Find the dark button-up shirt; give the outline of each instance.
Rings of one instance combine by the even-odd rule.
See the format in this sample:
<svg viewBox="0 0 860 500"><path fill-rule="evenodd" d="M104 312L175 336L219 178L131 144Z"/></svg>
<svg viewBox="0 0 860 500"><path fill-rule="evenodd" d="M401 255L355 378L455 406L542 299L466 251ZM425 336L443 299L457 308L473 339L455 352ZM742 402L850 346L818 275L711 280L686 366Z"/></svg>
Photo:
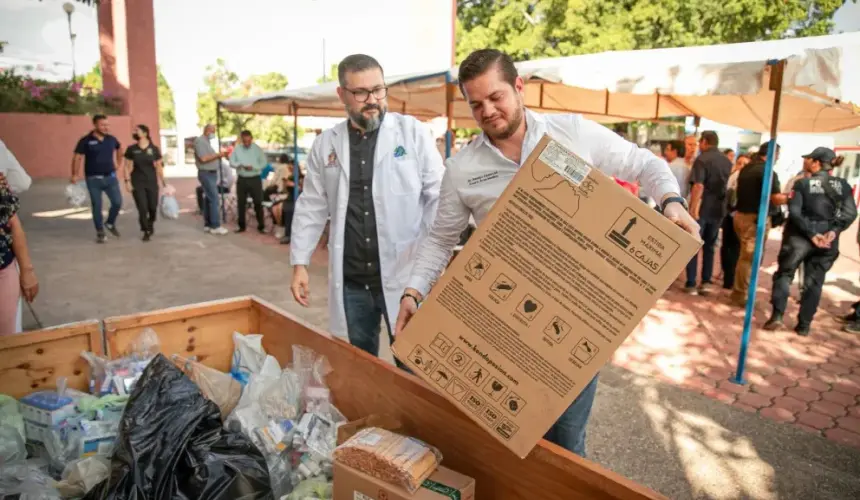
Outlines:
<svg viewBox="0 0 860 500"><path fill-rule="evenodd" d="M92 132L80 139L75 148L74 153L84 155L84 170L85 176L107 176L115 173L115 157L116 151L120 149L120 143L114 136L107 134L100 139Z"/></svg>
<svg viewBox="0 0 860 500"><path fill-rule="evenodd" d="M380 271L378 239L372 189L374 158L379 130L363 133L350 124L348 128L350 149L350 173L349 194L345 220L343 277L346 283L363 287L375 291L381 291L382 287Z"/></svg>
<svg viewBox="0 0 860 500"><path fill-rule="evenodd" d="M699 212L701 220L721 221L726 214L727 208L726 199L727 183L732 167L732 162L720 151L715 146L700 154L694 162L690 175L690 184L703 184L703 190Z"/></svg>

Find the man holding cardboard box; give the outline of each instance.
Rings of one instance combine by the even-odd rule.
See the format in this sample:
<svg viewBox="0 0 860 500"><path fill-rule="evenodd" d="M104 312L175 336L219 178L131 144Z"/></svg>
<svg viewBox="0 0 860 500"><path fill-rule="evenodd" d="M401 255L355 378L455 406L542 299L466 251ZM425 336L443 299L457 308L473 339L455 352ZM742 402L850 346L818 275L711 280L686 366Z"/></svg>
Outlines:
<svg viewBox="0 0 860 500"><path fill-rule="evenodd" d="M700 228L689 214L677 182L667 164L648 150L639 148L601 125L571 114L543 115L527 110L523 104L524 84L509 56L494 49L483 49L472 53L459 67L460 89L484 133L449 161L443 178L438 209L431 233L418 253L409 283L401 299L396 333L402 331L447 265L453 248L472 215L479 226L546 133L608 176L640 183L644 193L658 201L664 215L687 232L697 236ZM545 438L581 456L585 455L585 429L596 391L596 374L546 434ZM506 398L494 399L492 386L484 387L486 374L478 364L478 370L464 369L467 384L480 385L488 398L477 394L473 401L475 408L488 406L488 401L505 401L508 420L526 404L505 389ZM546 200L558 208L575 196L562 184L544 193ZM517 432L513 424L501 429L498 422L504 422L505 415L499 418L485 411L481 414L485 422L492 422L504 440ZM529 321L528 313L539 314L540 305L528 296L522 302L526 315L517 314L518 322ZM441 346L437 354L457 356L457 349L452 344ZM503 302L516 284L500 283L508 290L495 295ZM472 269L475 279L480 280L485 269L479 261ZM546 327L555 326L557 333L566 326L561 320ZM591 343L580 343L579 347L592 350ZM523 381L509 377L507 381L514 385ZM494 388L502 388L507 384L500 380ZM624 233L637 221L632 219ZM434 359L430 351L424 359Z"/></svg>

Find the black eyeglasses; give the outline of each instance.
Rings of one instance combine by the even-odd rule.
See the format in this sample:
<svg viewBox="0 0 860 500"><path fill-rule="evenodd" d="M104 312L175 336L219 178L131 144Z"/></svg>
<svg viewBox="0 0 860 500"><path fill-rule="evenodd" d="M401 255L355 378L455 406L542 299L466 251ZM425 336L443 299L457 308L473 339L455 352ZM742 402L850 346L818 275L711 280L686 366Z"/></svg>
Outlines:
<svg viewBox="0 0 860 500"><path fill-rule="evenodd" d="M367 101L372 93L376 100L381 100L386 98L388 91L388 87L378 87L371 90L363 89L344 89L352 94L357 102L363 103Z"/></svg>

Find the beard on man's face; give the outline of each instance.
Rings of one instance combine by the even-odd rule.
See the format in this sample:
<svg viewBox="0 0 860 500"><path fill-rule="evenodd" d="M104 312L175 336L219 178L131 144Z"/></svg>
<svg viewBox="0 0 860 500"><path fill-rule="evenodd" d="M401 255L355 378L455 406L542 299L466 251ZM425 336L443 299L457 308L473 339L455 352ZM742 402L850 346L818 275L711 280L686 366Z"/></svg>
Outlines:
<svg viewBox="0 0 860 500"><path fill-rule="evenodd" d="M523 109L522 106L518 106L508 120L506 126L500 130L493 130L488 127L487 128L481 127L490 139L495 140L504 140L509 138L514 134L521 124L524 117ZM484 120L484 123L489 124L496 118L492 117L490 120Z"/></svg>
<svg viewBox="0 0 860 500"><path fill-rule="evenodd" d="M351 120L362 129L368 132L378 129L382 122L384 115L387 111L387 106L380 103L375 103L371 104L365 104L358 112L347 107L346 110ZM365 112L376 109L378 113L369 117L363 114Z"/></svg>

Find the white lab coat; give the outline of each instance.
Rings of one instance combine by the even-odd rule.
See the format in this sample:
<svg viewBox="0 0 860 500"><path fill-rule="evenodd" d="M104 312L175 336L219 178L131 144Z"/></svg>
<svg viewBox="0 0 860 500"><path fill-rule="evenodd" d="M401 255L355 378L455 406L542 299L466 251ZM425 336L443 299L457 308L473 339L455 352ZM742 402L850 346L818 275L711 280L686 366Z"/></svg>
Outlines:
<svg viewBox="0 0 860 500"><path fill-rule="evenodd" d="M412 269L414 258L421 240L428 234L435 216L444 166L430 129L415 118L391 112L385 114L379 130L374 158L372 188L377 227L381 277L389 321L393 328L399 309L400 299ZM329 239L329 329L332 334L346 339L347 331L343 297L343 257L344 227L349 194L350 165L347 120L317 136L308 157L304 189L297 200L291 230L291 265L308 265L327 220L331 220Z"/></svg>

